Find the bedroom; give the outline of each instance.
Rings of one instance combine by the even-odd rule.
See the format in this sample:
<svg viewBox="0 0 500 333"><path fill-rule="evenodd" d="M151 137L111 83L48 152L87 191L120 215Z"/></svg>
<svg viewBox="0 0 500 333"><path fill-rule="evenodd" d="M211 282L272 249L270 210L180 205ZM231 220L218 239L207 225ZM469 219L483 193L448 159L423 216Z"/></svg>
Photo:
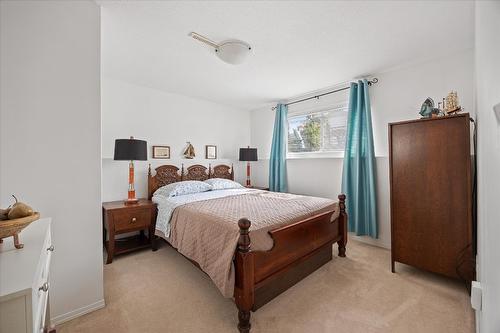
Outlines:
<svg viewBox="0 0 500 333"><path fill-rule="evenodd" d="M0 1L0 207L14 204L13 194L42 216L17 235L24 248L14 248L14 238L5 236L0 247L0 332L33 331L40 327L59 332L195 332L280 332L500 332L497 311L500 285L498 233L497 186L500 110L498 48L500 5L494 1L294 1L197 1ZM19 329L19 312L12 313L21 280L15 269L31 253L36 259L21 275L31 283L27 297L34 307L24 312L24 330ZM182 191L183 181L196 180L211 191L175 196L168 192L164 201L156 201L162 191ZM455 115L428 115L424 102L430 96L435 102L431 113L447 111L441 101L452 102L455 91L462 110ZM356 156L359 149L368 151L368 164L361 164L363 178L354 172L360 160L344 158L346 151ZM48 263L42 279L32 282L38 262L37 243ZM35 231L50 228L51 239L35 238ZM205 252L220 235L225 246ZM129 160L133 160L133 189L129 185ZM216 270L205 259L222 261ZM228 229L218 229L220 219L228 222ZM199 238L183 239L185 230ZM165 218L166 204L173 206L169 217ZM239 40L226 48L221 45L228 40ZM247 171L253 188L247 188ZM239 188L215 190L217 186Z"/></svg>

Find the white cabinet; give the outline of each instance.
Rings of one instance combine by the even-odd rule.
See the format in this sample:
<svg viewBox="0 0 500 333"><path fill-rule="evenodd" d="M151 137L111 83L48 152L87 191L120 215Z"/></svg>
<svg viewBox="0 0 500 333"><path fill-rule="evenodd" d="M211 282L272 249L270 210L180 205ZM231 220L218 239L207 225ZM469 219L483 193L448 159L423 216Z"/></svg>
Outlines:
<svg viewBox="0 0 500 333"><path fill-rule="evenodd" d="M18 333L44 332L45 328L49 326L49 307L48 302L50 286L49 281L51 257L54 249L51 239L50 218L44 218L32 223L20 233L20 240L25 246L21 249L15 249L12 238L4 239L0 247L0 333Z"/></svg>

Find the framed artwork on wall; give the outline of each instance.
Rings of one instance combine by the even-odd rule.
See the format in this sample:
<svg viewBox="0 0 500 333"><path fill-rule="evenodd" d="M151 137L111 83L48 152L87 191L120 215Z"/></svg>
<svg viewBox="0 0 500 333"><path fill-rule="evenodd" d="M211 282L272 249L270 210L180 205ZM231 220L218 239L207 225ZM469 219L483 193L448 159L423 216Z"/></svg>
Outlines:
<svg viewBox="0 0 500 333"><path fill-rule="evenodd" d="M206 159L217 159L217 146L213 145L206 145Z"/></svg>
<svg viewBox="0 0 500 333"><path fill-rule="evenodd" d="M153 146L153 153L152 157L155 159L170 159L170 146Z"/></svg>

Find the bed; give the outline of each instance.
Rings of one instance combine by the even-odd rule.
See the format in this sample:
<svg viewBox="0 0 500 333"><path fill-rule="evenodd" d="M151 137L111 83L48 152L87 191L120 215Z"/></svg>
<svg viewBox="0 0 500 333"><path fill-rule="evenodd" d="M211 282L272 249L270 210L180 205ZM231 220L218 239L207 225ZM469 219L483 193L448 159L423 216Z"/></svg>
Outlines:
<svg viewBox="0 0 500 333"><path fill-rule="evenodd" d="M347 215L345 209L345 195L340 194L337 202L327 199L242 188L206 192L173 200L154 195L156 191L166 185L187 180L204 180L216 178L234 180L233 166L223 165L212 166L194 165L180 169L173 165L163 165L156 168L153 176L150 165L148 173L148 197L157 203L156 235L164 239L208 275L225 297L233 297L238 310L238 330L243 333L250 332L250 312L256 310L332 259L332 244L338 243L338 256L345 257L347 238Z"/></svg>

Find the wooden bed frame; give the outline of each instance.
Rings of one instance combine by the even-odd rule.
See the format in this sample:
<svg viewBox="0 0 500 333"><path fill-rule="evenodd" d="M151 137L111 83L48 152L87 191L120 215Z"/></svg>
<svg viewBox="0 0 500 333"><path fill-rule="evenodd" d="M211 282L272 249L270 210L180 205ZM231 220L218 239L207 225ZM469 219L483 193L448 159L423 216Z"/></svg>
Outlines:
<svg viewBox="0 0 500 333"><path fill-rule="evenodd" d="M238 328L241 333L250 333L250 312L256 310L295 284L332 259L332 245L338 242L338 253L339 257L345 257L347 238L347 216L345 208L345 195L340 193L339 198L340 216L331 222L332 211L322 213L292 224L269 231L270 235L274 241L274 247L268 251L252 251L249 230L252 222L245 218L240 219L238 223L240 236L234 258L235 276L234 298L238 311ZM187 167L187 173L182 166L180 175L178 167L171 165L162 165L155 169L156 173L154 177L149 166L148 177L148 196L150 200L155 190L164 185L184 180L205 180L209 178L222 178L234 180L233 168L226 165L209 166L207 174L207 168L202 165L194 165Z"/></svg>

